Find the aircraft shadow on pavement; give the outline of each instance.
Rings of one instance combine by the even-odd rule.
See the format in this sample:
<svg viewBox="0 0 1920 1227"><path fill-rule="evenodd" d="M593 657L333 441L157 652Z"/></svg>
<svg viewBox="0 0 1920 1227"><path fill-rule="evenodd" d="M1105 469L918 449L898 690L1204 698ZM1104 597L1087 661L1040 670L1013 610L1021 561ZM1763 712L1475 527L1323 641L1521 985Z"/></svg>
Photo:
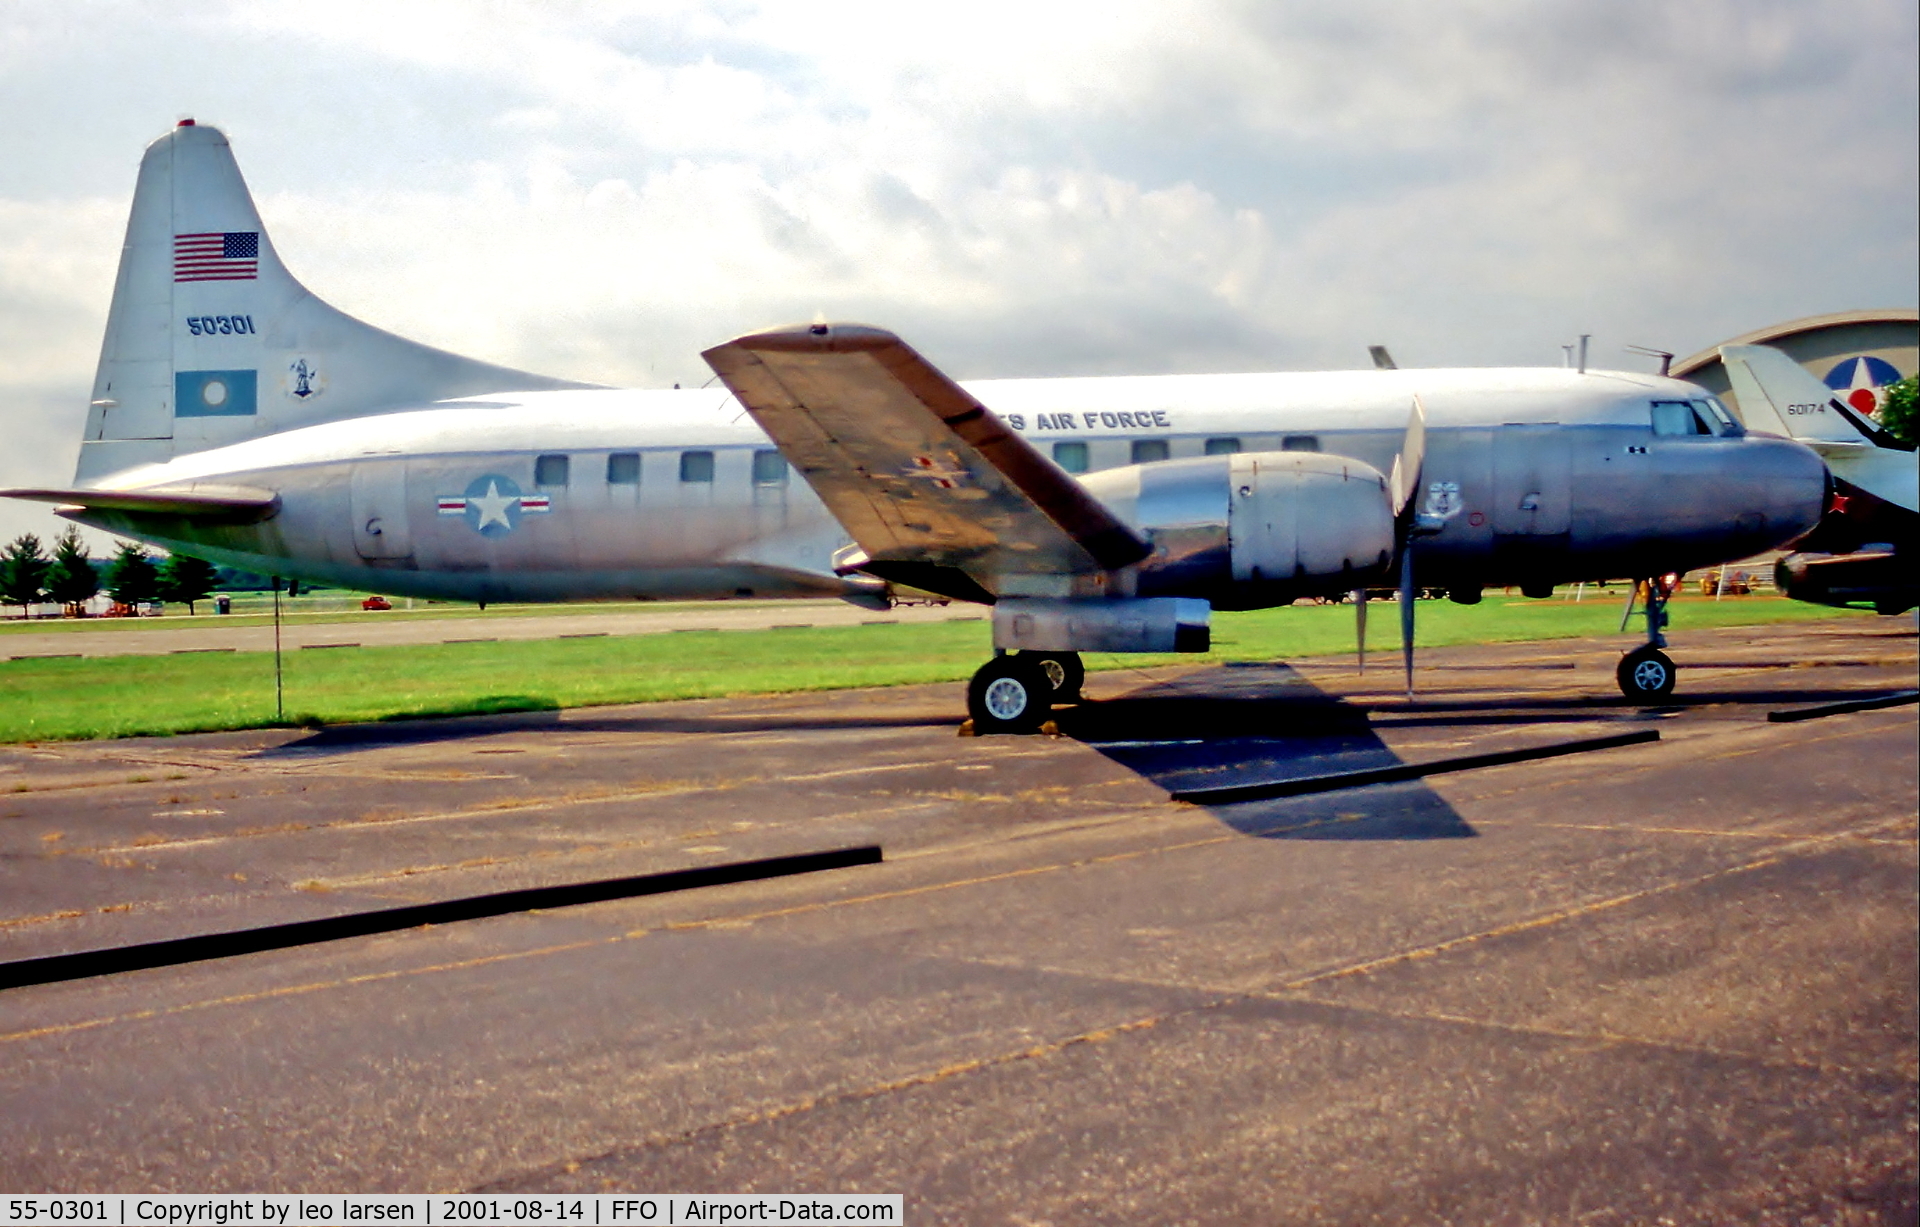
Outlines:
<svg viewBox="0 0 1920 1227"><path fill-rule="evenodd" d="M617 714L582 715L580 710L544 709L468 716L422 718L324 727L300 738L256 751L253 757L306 756L347 753L393 746L453 742L491 737L506 733L564 728L569 732L722 734L839 729L880 729L952 726L954 719L911 714L835 715L771 711L740 715L651 714L640 711Z"/></svg>
<svg viewBox="0 0 1920 1227"><path fill-rule="evenodd" d="M1321 690L1288 665L1272 664L1213 670L1159 684L1114 699L1085 703L1057 715L1059 730L1170 792L1322 777L1395 766L1403 761L1370 727L1367 712ZM1416 780L1358 788L1334 788L1304 795L1206 806L1221 822L1245 834L1267 838L1354 840L1416 840L1472 837L1475 830L1424 782Z"/></svg>

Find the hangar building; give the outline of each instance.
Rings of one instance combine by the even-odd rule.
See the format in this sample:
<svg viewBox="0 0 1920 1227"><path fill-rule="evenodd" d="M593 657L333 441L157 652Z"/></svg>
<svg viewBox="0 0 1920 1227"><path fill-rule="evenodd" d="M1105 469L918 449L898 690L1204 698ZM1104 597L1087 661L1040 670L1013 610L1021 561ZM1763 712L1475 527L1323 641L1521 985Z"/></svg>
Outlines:
<svg viewBox="0 0 1920 1227"><path fill-rule="evenodd" d="M1851 404L1865 412L1874 412L1883 398L1883 387L1920 370L1920 311L1910 308L1860 310L1812 316L1762 328L1719 343L1727 345L1769 345L1785 352ZM1716 345L1673 364L1670 374L1697 383L1737 406Z"/></svg>

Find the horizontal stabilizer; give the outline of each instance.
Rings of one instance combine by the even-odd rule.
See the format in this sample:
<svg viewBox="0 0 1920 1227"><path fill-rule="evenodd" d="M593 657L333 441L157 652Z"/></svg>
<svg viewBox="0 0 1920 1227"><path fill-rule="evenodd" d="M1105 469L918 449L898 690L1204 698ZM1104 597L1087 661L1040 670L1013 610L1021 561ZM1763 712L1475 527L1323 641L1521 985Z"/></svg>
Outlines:
<svg viewBox="0 0 1920 1227"><path fill-rule="evenodd" d="M269 518L280 508L280 498L275 492L251 487L197 486L189 490L149 489L145 490L61 489L20 488L0 490L0 496L93 510L180 516L211 523L253 523Z"/></svg>
<svg viewBox="0 0 1920 1227"><path fill-rule="evenodd" d="M706 351L704 357L857 541L877 575L892 561L960 568L978 579L1011 574L1087 574L1120 568L1145 558L1150 549L1100 501L893 333L863 326L818 324L747 335Z"/></svg>

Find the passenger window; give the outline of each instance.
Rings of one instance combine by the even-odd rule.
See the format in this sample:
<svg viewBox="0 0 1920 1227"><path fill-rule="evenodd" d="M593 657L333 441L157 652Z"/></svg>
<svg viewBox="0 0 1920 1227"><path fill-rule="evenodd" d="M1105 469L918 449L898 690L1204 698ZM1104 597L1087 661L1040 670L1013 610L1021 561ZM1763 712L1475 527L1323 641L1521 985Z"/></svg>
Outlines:
<svg viewBox="0 0 1920 1227"><path fill-rule="evenodd" d="M753 453L752 478L755 485L774 485L783 484L787 481L788 467L781 453L776 450L758 450Z"/></svg>
<svg viewBox="0 0 1920 1227"><path fill-rule="evenodd" d="M1284 437L1282 444L1282 451L1319 452L1321 448L1317 436L1311 435L1289 435Z"/></svg>
<svg viewBox="0 0 1920 1227"><path fill-rule="evenodd" d="M1207 439L1204 446L1204 455L1219 455L1234 454L1242 451L1242 444L1240 439L1236 437L1220 437Z"/></svg>
<svg viewBox="0 0 1920 1227"><path fill-rule="evenodd" d="M535 485L539 487L564 487L568 484L569 470L569 458L565 455L542 455L537 458L535 466Z"/></svg>
<svg viewBox="0 0 1920 1227"><path fill-rule="evenodd" d="M638 484L640 477L640 458L639 453L613 453L608 456L606 479L609 485L629 485Z"/></svg>
<svg viewBox="0 0 1920 1227"><path fill-rule="evenodd" d="M1672 437L1705 435L1711 433L1690 401L1653 401L1651 405L1651 418L1654 435Z"/></svg>
<svg viewBox="0 0 1920 1227"><path fill-rule="evenodd" d="M1088 445L1084 442L1056 442L1053 447L1053 459L1061 468L1070 473L1085 473L1089 467L1088 453Z"/></svg>
<svg viewBox="0 0 1920 1227"><path fill-rule="evenodd" d="M681 452L679 478L682 483L712 483L714 479L714 453L709 450Z"/></svg>
<svg viewBox="0 0 1920 1227"><path fill-rule="evenodd" d="M1159 439L1135 440L1131 446L1131 462L1135 464L1149 463L1168 459L1169 447L1167 441Z"/></svg>

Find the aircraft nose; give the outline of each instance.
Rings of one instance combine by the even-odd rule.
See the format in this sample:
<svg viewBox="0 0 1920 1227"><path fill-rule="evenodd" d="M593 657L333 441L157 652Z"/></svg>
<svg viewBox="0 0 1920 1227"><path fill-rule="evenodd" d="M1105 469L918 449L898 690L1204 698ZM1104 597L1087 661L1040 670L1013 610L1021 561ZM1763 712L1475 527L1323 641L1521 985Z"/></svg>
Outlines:
<svg viewBox="0 0 1920 1227"><path fill-rule="evenodd" d="M1740 466L1757 505L1752 510L1762 526L1767 542L1758 549L1775 548L1804 535L1820 522L1830 496L1831 481L1822 458L1811 449L1793 440L1767 436L1750 436L1743 441Z"/></svg>

